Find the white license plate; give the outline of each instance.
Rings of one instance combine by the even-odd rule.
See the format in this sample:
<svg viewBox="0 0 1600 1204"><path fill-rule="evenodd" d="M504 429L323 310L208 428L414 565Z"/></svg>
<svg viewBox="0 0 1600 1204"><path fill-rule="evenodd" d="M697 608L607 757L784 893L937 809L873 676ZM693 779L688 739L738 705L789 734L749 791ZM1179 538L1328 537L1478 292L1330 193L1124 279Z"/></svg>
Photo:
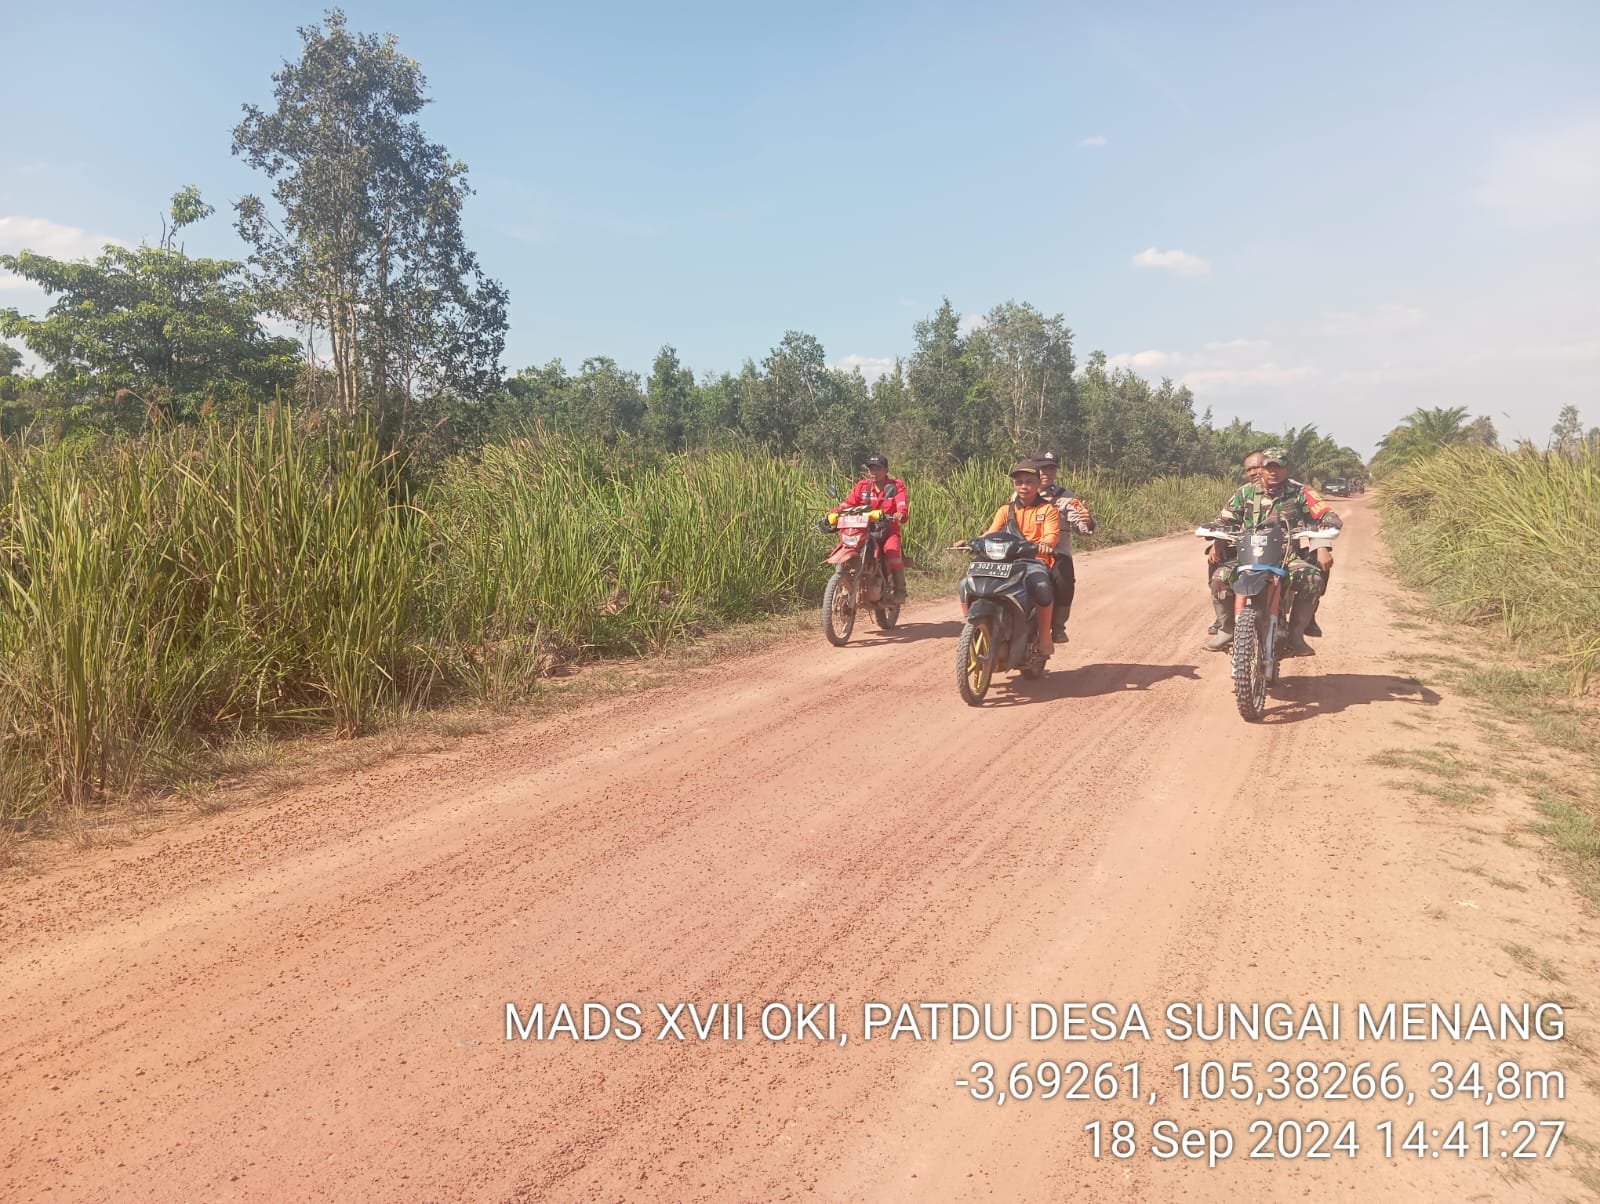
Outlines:
<svg viewBox="0 0 1600 1204"><path fill-rule="evenodd" d="M870 524L866 515L845 515L840 517L838 525L842 529L859 528L865 528Z"/></svg>
<svg viewBox="0 0 1600 1204"><path fill-rule="evenodd" d="M1012 575L1013 565L1007 562L972 562L969 567L969 575L997 577L1008 577Z"/></svg>

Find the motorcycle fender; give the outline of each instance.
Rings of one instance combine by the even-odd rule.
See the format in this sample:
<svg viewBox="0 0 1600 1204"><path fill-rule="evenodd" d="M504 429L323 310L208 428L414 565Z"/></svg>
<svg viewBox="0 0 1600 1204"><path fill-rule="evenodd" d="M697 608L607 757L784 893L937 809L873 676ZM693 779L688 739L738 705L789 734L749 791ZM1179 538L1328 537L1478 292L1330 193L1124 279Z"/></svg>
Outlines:
<svg viewBox="0 0 1600 1204"><path fill-rule="evenodd" d="M827 563L838 565L846 563L856 556L856 550L847 548L840 544L828 558Z"/></svg>
<svg viewBox="0 0 1600 1204"><path fill-rule="evenodd" d="M1245 598L1256 596L1263 592L1271 580L1273 574L1262 572L1240 572L1237 577L1233 586L1236 597Z"/></svg>
<svg viewBox="0 0 1600 1204"><path fill-rule="evenodd" d="M968 621L989 617L999 620L1003 617L1004 603L996 598L979 596L970 602L966 617Z"/></svg>

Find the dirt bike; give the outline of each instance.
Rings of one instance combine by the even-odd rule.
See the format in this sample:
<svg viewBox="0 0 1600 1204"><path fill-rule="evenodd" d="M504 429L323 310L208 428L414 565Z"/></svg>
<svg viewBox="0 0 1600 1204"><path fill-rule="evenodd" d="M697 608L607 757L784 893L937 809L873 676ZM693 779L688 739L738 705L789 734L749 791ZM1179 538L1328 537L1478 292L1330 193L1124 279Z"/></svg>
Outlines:
<svg viewBox="0 0 1600 1204"><path fill-rule="evenodd" d="M837 533L838 541L827 562L838 566L824 589L821 608L824 635L833 646L842 646L850 639L860 604L870 605L879 629L892 630L898 622L901 604L893 600L888 573L884 565L883 545L891 530L891 521L880 509L864 506L844 507L838 511Z"/></svg>
<svg viewBox="0 0 1600 1204"><path fill-rule="evenodd" d="M1043 674L1044 658L1038 647L1036 609L1026 584L1026 567L1037 559L1038 545L1006 530L973 539L951 550L970 550L972 558L958 591L967 604L966 619L957 647L957 677L959 693L967 705L980 706L995 672L1021 669L1025 677L1036 678Z"/></svg>
<svg viewBox="0 0 1600 1204"><path fill-rule="evenodd" d="M1288 622L1294 599L1289 566L1295 546L1306 547L1314 540L1325 546L1340 533L1331 527L1290 530L1283 524L1271 524L1248 531L1230 523L1197 527L1195 535L1233 546L1237 573L1234 584L1234 623L1231 674L1236 705L1243 719L1258 723L1263 717L1268 686L1280 680Z"/></svg>

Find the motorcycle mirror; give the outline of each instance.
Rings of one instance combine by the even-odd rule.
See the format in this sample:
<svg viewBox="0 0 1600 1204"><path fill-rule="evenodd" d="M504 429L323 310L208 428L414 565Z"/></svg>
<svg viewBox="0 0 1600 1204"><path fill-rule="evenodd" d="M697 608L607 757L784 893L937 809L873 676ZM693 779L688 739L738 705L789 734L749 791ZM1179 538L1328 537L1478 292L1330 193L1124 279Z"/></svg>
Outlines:
<svg viewBox="0 0 1600 1204"><path fill-rule="evenodd" d="M830 499L837 500L839 496L834 485L830 483L826 487L826 491Z"/></svg>

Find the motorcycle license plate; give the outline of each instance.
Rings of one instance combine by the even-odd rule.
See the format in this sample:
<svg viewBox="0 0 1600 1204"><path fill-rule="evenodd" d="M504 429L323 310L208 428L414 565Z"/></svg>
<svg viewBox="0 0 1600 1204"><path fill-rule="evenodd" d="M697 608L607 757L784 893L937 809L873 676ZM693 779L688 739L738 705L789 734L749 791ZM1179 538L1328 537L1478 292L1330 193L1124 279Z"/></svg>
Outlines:
<svg viewBox="0 0 1600 1204"><path fill-rule="evenodd" d="M868 516L864 515L845 515L840 517L838 524L841 529L860 528L866 528L869 524Z"/></svg>
<svg viewBox="0 0 1600 1204"><path fill-rule="evenodd" d="M1004 562L973 562L969 567L969 575L978 576L1001 577L1008 577L1012 575L1013 564Z"/></svg>

